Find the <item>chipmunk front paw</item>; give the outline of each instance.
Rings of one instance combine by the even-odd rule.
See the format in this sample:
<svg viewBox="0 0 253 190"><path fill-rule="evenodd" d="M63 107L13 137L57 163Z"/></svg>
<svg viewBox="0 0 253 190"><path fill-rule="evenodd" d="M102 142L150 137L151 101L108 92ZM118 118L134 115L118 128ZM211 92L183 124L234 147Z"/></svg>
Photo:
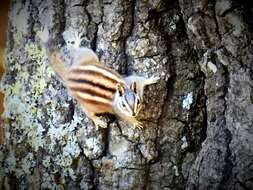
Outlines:
<svg viewBox="0 0 253 190"><path fill-rule="evenodd" d="M142 130L144 127L142 123L138 121L137 120L135 124L134 122L134 128L136 128L140 130Z"/></svg>

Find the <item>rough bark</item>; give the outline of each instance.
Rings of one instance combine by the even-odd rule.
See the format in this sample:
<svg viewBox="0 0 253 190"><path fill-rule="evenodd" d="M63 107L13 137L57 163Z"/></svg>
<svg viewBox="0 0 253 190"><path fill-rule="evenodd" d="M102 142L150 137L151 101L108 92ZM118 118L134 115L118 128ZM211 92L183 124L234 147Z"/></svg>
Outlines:
<svg viewBox="0 0 253 190"><path fill-rule="evenodd" d="M78 0L44 0L19 1L12 0L8 33L6 72L2 85L5 93L5 112L4 117L5 141L0 150L0 189L140 189L253 189L253 46L252 41L253 7L249 1L223 0L174 0L96 0L92 1ZM48 62L46 53L37 35L45 26L49 29L53 38L57 38L63 47L62 32L66 33L66 38L72 40L70 31L77 31L83 35L82 45L89 47L96 51L103 63L125 75L133 73L150 76L157 75L161 78L158 84L148 87L145 92L145 104L139 118L146 124L143 130L134 129L120 120L109 118L110 126L106 129L95 130L92 123L81 110L77 103L67 93L66 89L55 75ZM67 52L62 54L68 60Z"/></svg>

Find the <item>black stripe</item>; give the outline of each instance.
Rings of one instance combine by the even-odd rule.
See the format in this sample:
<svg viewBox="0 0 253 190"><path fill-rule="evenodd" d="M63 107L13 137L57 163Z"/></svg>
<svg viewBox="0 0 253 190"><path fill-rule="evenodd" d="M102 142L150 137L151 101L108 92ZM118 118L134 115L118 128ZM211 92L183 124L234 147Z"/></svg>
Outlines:
<svg viewBox="0 0 253 190"><path fill-rule="evenodd" d="M68 80L72 82L83 83L96 87L98 87L106 91L111 91L109 92L115 93L116 91L117 90L113 88L109 88L101 84L94 83L90 81L83 79L75 79L69 78Z"/></svg>
<svg viewBox="0 0 253 190"><path fill-rule="evenodd" d="M112 106L108 103L100 102L96 100L87 99L82 97L78 95L77 96L80 100L90 104L94 104L98 105L102 106L100 105L110 107Z"/></svg>
<svg viewBox="0 0 253 190"><path fill-rule="evenodd" d="M118 84L118 81L107 76L102 74L103 73L101 73L97 71L88 70L84 69L86 70L76 69L72 69L71 72L73 72L77 74L82 74L93 75L91 76L97 75L102 77L111 82L116 84L117 82ZM100 68L103 69L105 68ZM120 79L118 76L117 77ZM114 74L113 72L112 74Z"/></svg>
<svg viewBox="0 0 253 190"><path fill-rule="evenodd" d="M79 88L74 87L70 87L71 90L76 91L83 93L88 94L92 96L95 96L111 100L113 98L106 95L95 91L91 89ZM113 97L113 94L112 95Z"/></svg>

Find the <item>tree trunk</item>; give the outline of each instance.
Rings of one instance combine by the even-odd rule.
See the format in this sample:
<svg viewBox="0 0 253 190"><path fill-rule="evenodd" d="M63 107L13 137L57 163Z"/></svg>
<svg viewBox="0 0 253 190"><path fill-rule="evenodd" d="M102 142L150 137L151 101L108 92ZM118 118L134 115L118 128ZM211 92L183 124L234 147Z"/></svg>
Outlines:
<svg viewBox="0 0 253 190"><path fill-rule="evenodd" d="M1 146L0 159L0 189L141 189L167 189L253 189L253 67L253 7L250 1L222 0L180 0L176 1L168 0L97 0L91 1L74 0L40 0L22 1L12 0L11 5L6 56L6 71L2 84L5 95L4 130L4 142ZM63 32L70 41L73 30L83 35L82 45L92 48L99 56L102 63L116 70L123 75L135 74L147 76L161 76L159 82L146 88L143 108L139 117L146 127L142 130L135 129L120 120L109 117L109 128L96 130L96 129L67 91L48 63L47 56L37 34L46 27L51 31L50 36L59 40L63 48L62 55L69 61L68 54L64 52Z"/></svg>

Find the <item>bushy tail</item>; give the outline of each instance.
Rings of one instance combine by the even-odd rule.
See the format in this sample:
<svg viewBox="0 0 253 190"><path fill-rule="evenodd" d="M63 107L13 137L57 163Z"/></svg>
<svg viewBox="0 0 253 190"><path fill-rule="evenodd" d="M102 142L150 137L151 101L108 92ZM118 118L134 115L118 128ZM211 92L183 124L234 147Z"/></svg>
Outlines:
<svg viewBox="0 0 253 190"><path fill-rule="evenodd" d="M61 57L58 51L54 51L49 53L49 59L50 63L52 66L54 70L60 77L63 81L64 83L66 79L67 70L68 72L68 67Z"/></svg>
<svg viewBox="0 0 253 190"><path fill-rule="evenodd" d="M67 64L65 63L63 59L62 59L56 44L54 40L49 36L49 32L47 28L46 28L41 32L40 31L39 36L41 40L45 46L49 60L50 63L57 75L59 75L61 79L62 79L64 83L66 79L66 75L68 68Z"/></svg>

